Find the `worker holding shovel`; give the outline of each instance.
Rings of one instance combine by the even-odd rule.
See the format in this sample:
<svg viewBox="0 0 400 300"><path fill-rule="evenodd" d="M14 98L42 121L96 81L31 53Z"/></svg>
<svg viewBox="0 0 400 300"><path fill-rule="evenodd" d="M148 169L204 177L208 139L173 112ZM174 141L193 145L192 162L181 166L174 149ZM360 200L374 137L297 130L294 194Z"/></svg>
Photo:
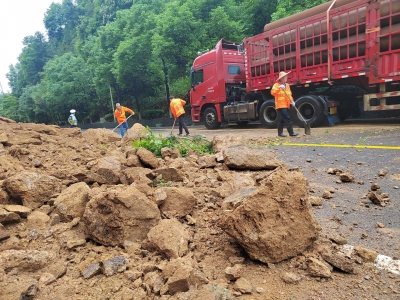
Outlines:
<svg viewBox="0 0 400 300"><path fill-rule="evenodd" d="M174 123L174 125L177 118L179 121L179 132L178 136L181 136L184 128L187 137L190 136L189 131L187 127L184 119L185 115L185 111L183 106L187 103L183 100L179 98L174 98L174 96L169 96L170 102L170 108L173 115L175 119Z"/></svg>
<svg viewBox="0 0 400 300"><path fill-rule="evenodd" d="M287 76L290 72L287 73L283 71L279 73L279 76L276 82L273 86L271 90L271 95L275 97L275 107L277 111L280 116L280 121L278 124L278 136L283 137L287 137L283 132L283 127L285 126L290 136L297 136L298 134L293 131L293 125L290 119L289 111L290 105L295 106L295 103L293 99L289 84L287 84Z"/></svg>
<svg viewBox="0 0 400 300"><path fill-rule="evenodd" d="M127 121L127 118L125 114L127 112L132 115L131 116L135 114L134 111L126 107L120 105L120 103L116 103L116 109L114 113L115 116L119 125L117 127L119 126L120 128L121 137L124 137L125 133L125 129L127 131L129 128Z"/></svg>

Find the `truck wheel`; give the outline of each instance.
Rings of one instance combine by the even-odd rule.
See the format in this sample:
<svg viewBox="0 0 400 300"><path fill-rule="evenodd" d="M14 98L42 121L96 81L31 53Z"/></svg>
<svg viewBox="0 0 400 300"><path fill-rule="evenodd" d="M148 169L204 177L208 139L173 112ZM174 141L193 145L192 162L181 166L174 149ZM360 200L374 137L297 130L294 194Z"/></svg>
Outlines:
<svg viewBox="0 0 400 300"><path fill-rule="evenodd" d="M275 101L271 99L264 102L260 108L259 117L261 124L267 127L268 128L276 128L278 123L280 122L280 117L277 112L275 108Z"/></svg>
<svg viewBox="0 0 400 300"><path fill-rule="evenodd" d="M218 122L218 118L216 110L214 107L209 107L205 109L204 114L204 123L206 128L210 130L217 129L221 126L221 122Z"/></svg>
<svg viewBox="0 0 400 300"><path fill-rule="evenodd" d="M295 101L297 109L299 110L302 116L310 126L315 127L321 124L322 121L324 120L323 107L322 103L317 99L314 96L308 95L301 97ZM304 126L304 123L299 116L295 112L294 117L294 122L300 126Z"/></svg>

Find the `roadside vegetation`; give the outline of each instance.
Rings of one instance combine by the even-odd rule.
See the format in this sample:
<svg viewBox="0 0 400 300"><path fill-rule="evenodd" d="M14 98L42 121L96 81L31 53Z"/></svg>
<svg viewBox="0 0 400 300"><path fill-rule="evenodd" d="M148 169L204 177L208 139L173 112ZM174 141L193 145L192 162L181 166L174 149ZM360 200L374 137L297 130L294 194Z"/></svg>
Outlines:
<svg viewBox="0 0 400 300"><path fill-rule="evenodd" d="M178 149L182 157L186 157L190 152L195 152L201 155L208 154L213 154L212 146L212 142L209 141L197 135L191 138L179 137L172 135L164 138L161 134L155 135L149 127L145 127L149 132L139 140L132 142L136 150L141 147L145 148L153 153L158 157L161 157L161 148L167 147L173 149Z"/></svg>

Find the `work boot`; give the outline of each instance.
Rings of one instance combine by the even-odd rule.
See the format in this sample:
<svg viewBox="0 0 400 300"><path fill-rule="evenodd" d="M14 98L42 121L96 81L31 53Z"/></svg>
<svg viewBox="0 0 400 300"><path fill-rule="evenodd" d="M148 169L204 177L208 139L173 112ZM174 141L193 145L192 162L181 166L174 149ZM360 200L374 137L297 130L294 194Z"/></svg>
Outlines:
<svg viewBox="0 0 400 300"><path fill-rule="evenodd" d="M278 136L281 137L286 137L285 133L284 135L283 132L283 123L278 123Z"/></svg>
<svg viewBox="0 0 400 300"><path fill-rule="evenodd" d="M290 136L296 136L299 134L294 132L292 123L290 122L291 123L287 123L286 127L288 132Z"/></svg>

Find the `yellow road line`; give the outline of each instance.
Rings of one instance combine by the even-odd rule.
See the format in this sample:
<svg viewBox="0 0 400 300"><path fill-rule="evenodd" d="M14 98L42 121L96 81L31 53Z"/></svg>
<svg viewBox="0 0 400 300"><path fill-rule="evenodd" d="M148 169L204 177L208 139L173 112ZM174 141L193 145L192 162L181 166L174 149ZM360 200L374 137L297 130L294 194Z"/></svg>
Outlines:
<svg viewBox="0 0 400 300"><path fill-rule="evenodd" d="M296 146L317 147L321 147L342 148L348 148L369 149L376 149L395 150L400 150L400 146L387 146L381 145L383 146L369 145L360 145L340 144L316 144L296 143L282 143L282 145L287 146Z"/></svg>

